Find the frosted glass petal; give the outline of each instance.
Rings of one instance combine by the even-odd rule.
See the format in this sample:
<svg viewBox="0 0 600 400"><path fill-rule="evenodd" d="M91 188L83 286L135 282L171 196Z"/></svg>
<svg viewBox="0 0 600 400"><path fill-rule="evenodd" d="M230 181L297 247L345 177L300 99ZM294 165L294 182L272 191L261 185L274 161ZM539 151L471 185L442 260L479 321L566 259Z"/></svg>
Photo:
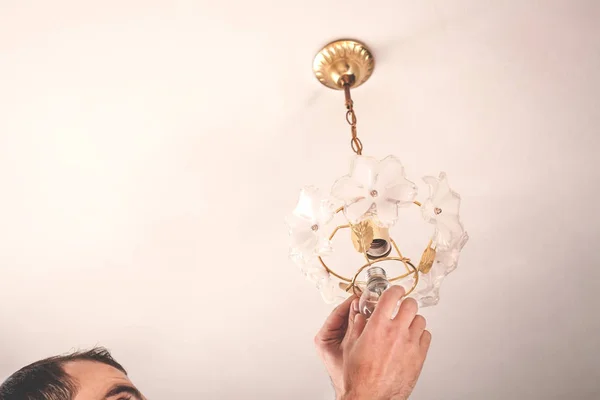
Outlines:
<svg viewBox="0 0 600 400"><path fill-rule="evenodd" d="M377 179L375 189L378 193L378 195L390 201L398 203L403 205L412 203L417 193L417 189L416 185L405 177L404 169L400 161L395 156L388 156L379 163Z"/></svg>
<svg viewBox="0 0 600 400"><path fill-rule="evenodd" d="M313 224L312 220L305 217L296 215L297 214L291 214L284 219L289 228L293 230L302 230L309 229Z"/></svg>
<svg viewBox="0 0 600 400"><path fill-rule="evenodd" d="M449 188L446 174L441 172L439 178L429 177L424 177L423 180L429 185L430 191L430 197L423 204L421 208L423 218L436 226L435 234L433 239L436 249L440 250L449 248L453 242L463 234L464 230L459 218L460 196Z"/></svg>
<svg viewBox="0 0 600 400"><path fill-rule="evenodd" d="M379 161L372 157L360 156L356 156L352 163L350 176L361 187L369 189L373 187L377 174Z"/></svg>
<svg viewBox="0 0 600 400"><path fill-rule="evenodd" d="M317 250L317 254L323 256L331 254L333 250L331 242L328 238L329 237L319 236L318 241L316 245Z"/></svg>
<svg viewBox="0 0 600 400"><path fill-rule="evenodd" d="M311 231L310 230L306 231L301 231L293 232L290 236L290 244L291 248L296 250L296 251L304 254L313 252L316 247L318 240L317 236Z"/></svg>
<svg viewBox="0 0 600 400"><path fill-rule="evenodd" d="M406 206L411 204L414 200L417 194L417 188L415 184L404 178L402 183L398 183L385 189L379 191L383 192L387 200L396 202L400 206Z"/></svg>
<svg viewBox="0 0 600 400"><path fill-rule="evenodd" d="M290 255L299 255L306 260L331 251L331 247L327 237L327 230L325 227L329 221L333 218L334 212L327 197L318 189L314 187L304 187L300 193L299 199L297 204L291 215L285 218L289 228L290 238Z"/></svg>
<svg viewBox="0 0 600 400"><path fill-rule="evenodd" d="M314 224L315 223L326 224L333 216L333 210L327 197L317 187L308 186L301 190L298 202L293 212L293 215L304 219Z"/></svg>
<svg viewBox="0 0 600 400"><path fill-rule="evenodd" d="M446 250L440 250L436 252L436 256L435 260L434 265L440 264L448 268L448 273L455 269L458 264L459 256L462 249L467 242L469 238L467 232L463 232Z"/></svg>
<svg viewBox="0 0 600 400"><path fill-rule="evenodd" d="M301 190L298 202L293 212L295 216L308 220L310 222L316 222L318 213L319 215L318 208L319 200L315 198L316 191L313 187L308 187Z"/></svg>
<svg viewBox="0 0 600 400"><path fill-rule="evenodd" d="M296 266L299 267L302 272L302 273L306 274L307 266L306 261L302 255L301 253L295 252L292 250L290 250L289 258L293 261Z"/></svg>
<svg viewBox="0 0 600 400"><path fill-rule="evenodd" d="M432 201L429 199L423 203L422 204L421 209L422 215L425 221L431 223L435 223L435 208L433 205Z"/></svg>
<svg viewBox="0 0 600 400"><path fill-rule="evenodd" d="M429 207L437 208L446 215L458 215L460 206L460 196L449 188L446 174L443 171L438 178L430 177L424 177L423 180L429 185L430 191L430 196L427 202Z"/></svg>
<svg viewBox="0 0 600 400"><path fill-rule="evenodd" d="M319 288L322 286L322 281L329 278L329 273L320 265L313 264L309 267L307 271L307 279L313 283Z"/></svg>
<svg viewBox="0 0 600 400"><path fill-rule="evenodd" d="M319 289L322 297L324 301L328 304L334 304L343 301L345 297L344 293L339 287L336 280L330 277L329 277L320 281Z"/></svg>
<svg viewBox="0 0 600 400"><path fill-rule="evenodd" d="M461 235L464 231L459 219L458 215L447 215L443 216L440 214L436 219L436 229L434 241L437 249L444 249L450 247L451 243Z"/></svg>
<svg viewBox="0 0 600 400"><path fill-rule="evenodd" d="M377 185L384 188L396 185L399 178L404 178L405 176L404 168L402 164L399 159L391 155L380 161L377 170Z"/></svg>
<svg viewBox="0 0 600 400"><path fill-rule="evenodd" d="M361 199L365 198L368 194L368 190L363 187L359 185L349 176L345 176L337 180L334 184L332 188L332 196L340 200L345 204L349 204Z"/></svg>
<svg viewBox="0 0 600 400"><path fill-rule="evenodd" d="M421 274L419 278L419 282L417 287L413 293L408 297L413 297L418 303L421 308L438 304L439 300L439 286L436 286L432 277L432 273L431 271L427 274Z"/></svg>
<svg viewBox="0 0 600 400"><path fill-rule="evenodd" d="M386 200L380 200L376 202L376 219L379 225L387 227L391 226L395 223L398 218L398 206L396 203Z"/></svg>
<svg viewBox="0 0 600 400"><path fill-rule="evenodd" d="M439 179L431 176L426 176L422 178L425 183L428 184L430 191L430 198L434 198L434 197L438 190L439 184Z"/></svg>
<svg viewBox="0 0 600 400"><path fill-rule="evenodd" d="M363 198L351 204L347 205L344 209L344 213L347 219L352 223L356 223L369 216L371 208L374 204L372 199Z"/></svg>

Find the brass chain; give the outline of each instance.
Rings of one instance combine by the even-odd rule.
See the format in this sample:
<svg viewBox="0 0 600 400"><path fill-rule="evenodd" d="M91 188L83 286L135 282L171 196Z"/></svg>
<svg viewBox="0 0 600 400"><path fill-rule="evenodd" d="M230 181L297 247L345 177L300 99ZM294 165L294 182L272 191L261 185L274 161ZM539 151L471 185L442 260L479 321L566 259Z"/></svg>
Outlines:
<svg viewBox="0 0 600 400"><path fill-rule="evenodd" d="M361 141L357 136L357 118L353 106L353 101L351 97L350 92L351 82L347 81L344 84L345 100L346 110L347 108L346 116L346 120L351 128L351 147L354 152L358 155L362 155L363 145Z"/></svg>

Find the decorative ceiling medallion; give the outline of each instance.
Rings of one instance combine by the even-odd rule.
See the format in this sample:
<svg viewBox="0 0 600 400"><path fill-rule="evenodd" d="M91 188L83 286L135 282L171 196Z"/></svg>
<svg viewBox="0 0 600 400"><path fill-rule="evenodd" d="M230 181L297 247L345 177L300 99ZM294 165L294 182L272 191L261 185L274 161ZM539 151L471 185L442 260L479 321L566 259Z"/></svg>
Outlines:
<svg viewBox="0 0 600 400"><path fill-rule="evenodd" d="M330 88L340 90L344 90L344 83L341 78L344 76L352 77L353 82L352 87L356 88L368 80L372 73L375 65L374 59L369 49L363 44L357 41L351 40L339 40L329 44L322 49L316 56L313 63L313 70L316 77L321 83Z"/></svg>

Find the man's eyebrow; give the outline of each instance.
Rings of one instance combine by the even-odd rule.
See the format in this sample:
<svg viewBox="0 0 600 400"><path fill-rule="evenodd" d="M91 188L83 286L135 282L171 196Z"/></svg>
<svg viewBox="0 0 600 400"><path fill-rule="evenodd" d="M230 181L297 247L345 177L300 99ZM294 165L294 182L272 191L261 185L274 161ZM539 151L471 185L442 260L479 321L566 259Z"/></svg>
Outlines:
<svg viewBox="0 0 600 400"><path fill-rule="evenodd" d="M135 387L122 384L120 384L115 386L109 390L104 397L106 399L113 397L120 394L130 394L136 397L136 400L143 400L141 393Z"/></svg>

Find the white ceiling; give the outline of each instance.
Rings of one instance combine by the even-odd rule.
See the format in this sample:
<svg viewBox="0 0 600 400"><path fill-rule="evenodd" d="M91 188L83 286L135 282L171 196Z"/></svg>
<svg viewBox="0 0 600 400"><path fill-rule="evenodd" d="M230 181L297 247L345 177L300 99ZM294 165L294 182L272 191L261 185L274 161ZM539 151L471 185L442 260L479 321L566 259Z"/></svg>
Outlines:
<svg viewBox="0 0 600 400"><path fill-rule="evenodd" d="M294 206L299 188L306 184L328 186L347 171L350 152L341 94L321 87L311 74L312 55L327 41L347 36L365 41L375 53L377 64L373 78L354 93L364 153L380 157L393 153L402 159L412 180L444 170L463 199L463 221L471 237L457 271L446 280L439 306L423 310L433 333L434 345L413 399L591 399L600 397L600 321L598 316L600 212L598 155L600 116L600 3L593 1L388 0L377 4L355 1L106 1L102 2L2 0L0 10L0 379L34 359L96 344L106 345L129 370L135 383L152 399L332 399L328 379L312 348L312 338L330 309L287 259L287 232L282 219Z"/></svg>

